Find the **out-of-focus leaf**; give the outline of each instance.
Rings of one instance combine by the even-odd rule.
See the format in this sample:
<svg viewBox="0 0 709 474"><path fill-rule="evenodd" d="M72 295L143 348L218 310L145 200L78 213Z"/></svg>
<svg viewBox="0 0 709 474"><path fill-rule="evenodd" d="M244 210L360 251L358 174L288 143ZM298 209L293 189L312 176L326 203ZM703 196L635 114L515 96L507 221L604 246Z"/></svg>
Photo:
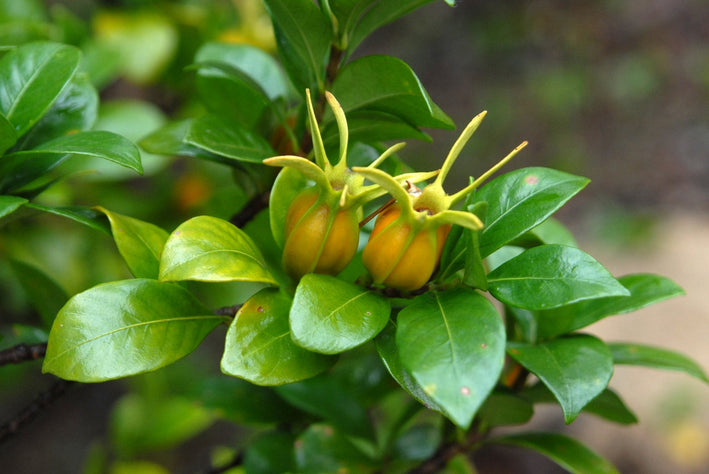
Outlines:
<svg viewBox="0 0 709 474"><path fill-rule="evenodd" d="M304 473L326 473L345 472L355 474L363 474L372 472L373 466L367 456L351 442L348 437L331 426L324 424L313 424L304 431L295 442L295 453L297 472Z"/></svg>
<svg viewBox="0 0 709 474"><path fill-rule="evenodd" d="M28 202L28 200L24 198L16 196L6 195L0 195L0 219L10 214L16 210L24 204Z"/></svg>
<svg viewBox="0 0 709 474"><path fill-rule="evenodd" d="M546 456L573 474L615 474L619 471L609 462L576 440L557 433L524 433L493 438L488 441L490 443L512 445L534 450Z"/></svg>
<svg viewBox="0 0 709 474"><path fill-rule="evenodd" d="M10 263L15 274L27 295L27 299L37 311L41 318L45 328L50 328L56 315L69 298L66 292L55 280L51 278L44 272L33 266L18 260L11 260Z"/></svg>
<svg viewBox="0 0 709 474"><path fill-rule="evenodd" d="M120 454L126 457L134 457L140 454L172 447L196 435L211 425L215 418L205 408L186 399L177 397L162 398L159 402L147 399L135 393L131 393L120 399L115 406L111 415L111 436L115 447Z"/></svg>
<svg viewBox="0 0 709 474"><path fill-rule="evenodd" d="M0 60L0 111L13 125L19 138L44 116L63 91L78 69L81 56L80 50L72 46L47 42L36 42L22 45L4 55Z"/></svg>
<svg viewBox="0 0 709 474"><path fill-rule="evenodd" d="M705 382L709 383L709 378L703 368L687 356L671 350L646 345L629 343L608 343L610 349L613 357L614 364L622 364L642 366L668 370L682 371Z"/></svg>
<svg viewBox="0 0 709 474"><path fill-rule="evenodd" d="M314 91L321 91L324 84L325 68L328 57L332 33L325 16L317 5L310 0L264 0L273 24L280 58L293 83L301 95L307 87Z"/></svg>

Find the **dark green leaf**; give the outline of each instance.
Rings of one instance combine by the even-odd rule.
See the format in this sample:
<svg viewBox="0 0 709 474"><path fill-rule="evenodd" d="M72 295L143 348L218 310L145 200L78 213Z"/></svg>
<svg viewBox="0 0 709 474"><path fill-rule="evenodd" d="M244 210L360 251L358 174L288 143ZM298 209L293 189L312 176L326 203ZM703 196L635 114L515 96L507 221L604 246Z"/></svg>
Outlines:
<svg viewBox="0 0 709 474"><path fill-rule="evenodd" d="M16 210L24 204L28 202L28 200L24 198L16 196L6 195L0 195L0 219L10 214Z"/></svg>
<svg viewBox="0 0 709 474"><path fill-rule="evenodd" d="M160 255L168 237L168 233L162 229L150 223L109 211L101 207L94 208L108 217L115 242L119 251L133 274L137 278L148 278L157 279L159 274Z"/></svg>
<svg viewBox="0 0 709 474"><path fill-rule="evenodd" d="M134 144L122 136L106 131L87 131L60 137L42 144L31 150L16 152L8 156L13 157L21 157L26 161L31 160L37 157L49 156L58 162L71 155L105 159L141 173L143 172L139 150Z"/></svg>
<svg viewBox="0 0 709 474"><path fill-rule="evenodd" d="M4 55L0 61L0 112L13 124L18 137L24 135L50 108L74 75L79 66L81 54L79 50L72 46L46 42L38 42L22 45Z"/></svg>
<svg viewBox="0 0 709 474"><path fill-rule="evenodd" d="M214 155L186 142L186 138L194 119L186 119L169 123L148 135L140 141L140 146L146 151L157 154L184 156L190 156L211 159Z"/></svg>
<svg viewBox="0 0 709 474"><path fill-rule="evenodd" d="M192 385L194 389L190 393L194 400L232 422L238 424L261 425L293 422L298 420L300 414L295 408L288 404L269 387L261 387L237 378L222 375L209 378Z"/></svg>
<svg viewBox="0 0 709 474"><path fill-rule="evenodd" d="M546 456L573 474L615 474L619 471L609 462L576 440L557 433L526 433L499 437L490 439L489 443L512 445L534 450Z"/></svg>
<svg viewBox="0 0 709 474"><path fill-rule="evenodd" d="M330 367L335 361L334 357L310 352L296 345L291 339L288 321L288 315L292 301L289 296L275 289L263 289L250 298L239 310L227 333L224 352L221 363L222 371L226 374L242 378L257 385L279 385L291 383L312 377Z"/></svg>
<svg viewBox="0 0 709 474"><path fill-rule="evenodd" d="M206 115L192 120L184 138L184 143L229 159L261 164L264 159L276 154L265 139L253 132L234 123L226 123L218 117L213 115Z"/></svg>
<svg viewBox="0 0 709 474"><path fill-rule="evenodd" d="M609 388L607 388L585 406L583 410L584 413L590 413L613 422L626 425L633 424L638 422L637 418L614 391ZM554 403L557 401L555 397L543 383L538 383L530 387L526 388L521 392L521 396L533 403Z"/></svg>
<svg viewBox="0 0 709 474"><path fill-rule="evenodd" d="M510 392L494 391L485 401L479 409L478 416L483 425L490 428L498 426L517 425L527 423L531 418L534 412L532 404L524 398L516 394Z"/></svg>
<svg viewBox="0 0 709 474"><path fill-rule="evenodd" d="M27 299L37 311L39 313L45 328L51 327L53 320L61 308L69 298L65 290L53 279L39 269L26 263L16 260L9 260L14 273L26 294Z"/></svg>
<svg viewBox="0 0 709 474"><path fill-rule="evenodd" d="M99 101L98 93L89 80L88 75L78 72L67 85L47 112L22 138L15 149L29 150L38 146L47 141L66 135L90 129L94 124L97 118Z"/></svg>
<svg viewBox="0 0 709 474"><path fill-rule="evenodd" d="M226 64L208 62L196 64L198 71L195 81L195 87L200 98L208 112L236 124L251 130L257 126L264 112L270 104L269 98L263 90L241 71Z"/></svg>
<svg viewBox="0 0 709 474"><path fill-rule="evenodd" d="M131 457L144 453L172 447L195 436L213 423L213 416L206 410L198 404L186 399L175 397L161 398L159 402L143 397L136 393L131 393L120 399L115 406L111 415L111 432L113 445L122 456Z"/></svg>
<svg viewBox="0 0 709 474"><path fill-rule="evenodd" d="M302 433L295 442L295 452L297 472L304 474L311 474L345 472L353 474L372 472L372 466L365 455L343 434L328 425L322 424L313 424Z"/></svg>
<svg viewBox="0 0 709 474"><path fill-rule="evenodd" d="M454 423L464 429L469 426L477 410L495 385L503 366L505 338L504 326L498 312L486 298L470 289L456 289L440 293L430 293L419 296L398 314L397 321L396 342L402 363L412 374L423 390L443 408Z"/></svg>
<svg viewBox="0 0 709 474"><path fill-rule="evenodd" d="M14 126L7 119L4 115L0 114L0 154L1 156L4 152L15 144L17 140L17 135Z"/></svg>
<svg viewBox="0 0 709 474"><path fill-rule="evenodd" d="M102 284L78 294L70 299L56 317L50 334L43 370L65 379L86 382L96 382L118 378L154 370L172 363L193 351L207 334L219 324L224 321L224 317L213 315L186 290L178 285L150 280L135 279Z"/></svg>
<svg viewBox="0 0 709 474"><path fill-rule="evenodd" d="M399 59L390 56L372 55L357 59L342 68L332 87L332 92L338 100L347 114L361 110L383 112L399 118L415 127L454 128L453 122L431 99L416 75L406 63Z"/></svg>
<svg viewBox="0 0 709 474"><path fill-rule="evenodd" d="M445 414L444 410L423 389L416 381L410 371L403 366L396 343L396 324L390 320L388 325L382 330L375 340L378 353L387 369L396 382L414 398L429 409L437 411Z"/></svg>
<svg viewBox="0 0 709 474"><path fill-rule="evenodd" d="M170 235L162 251L159 276L162 281L192 280L203 281L246 281L276 284L259 249L244 232L227 221L209 216L198 216L183 223Z"/></svg>
<svg viewBox="0 0 709 474"><path fill-rule="evenodd" d="M684 372L705 382L709 382L709 379L704 369L691 359L684 355L671 350L645 345L629 343L611 343L607 345L611 351L614 363L649 367L660 369L680 371Z"/></svg>
<svg viewBox="0 0 709 474"><path fill-rule="evenodd" d="M544 338L549 338L585 327L608 316L623 314L638 310L645 307L672 297L684 294L683 290L670 279L658 275L648 274L631 274L619 278L618 281L630 292L630 296L620 296L595 299L584 301L552 310L543 311L538 314L538 336Z"/></svg>
<svg viewBox="0 0 709 474"><path fill-rule="evenodd" d="M265 0L265 4L272 20L279 50L279 56L293 83L302 95L307 87L313 92L322 90L324 85L325 67L328 58L332 33L326 18L315 3L310 0Z"/></svg>
<svg viewBox="0 0 709 474"><path fill-rule="evenodd" d="M549 309L585 300L610 296L627 296L631 293L624 287L599 263L589 255L577 248L558 245L544 245L526 250L518 256L507 261L488 274L489 291L498 299L506 304L532 310Z"/></svg>
<svg viewBox="0 0 709 474"><path fill-rule="evenodd" d="M347 44L348 51L352 51L366 38L377 29L407 14L415 9L434 0L380 0L371 8L353 25L354 21L350 21L349 30L349 40ZM346 2L334 2L335 4Z"/></svg>
<svg viewBox="0 0 709 474"><path fill-rule="evenodd" d="M575 335L538 344L532 344L509 341L507 351L509 355L537 377L550 389L561 405L566 423L571 423L588 403L606 388L613 372L613 363L610 350L601 340L589 335Z"/></svg>
<svg viewBox="0 0 709 474"><path fill-rule="evenodd" d="M266 95L269 99L274 100L279 97L288 97L288 84L278 64L271 55L256 47L245 44L234 44L210 42L203 45L195 55L195 62L199 64L203 62L219 62L237 69L248 76Z"/></svg>
<svg viewBox="0 0 709 474"><path fill-rule="evenodd" d="M276 388L277 393L291 404L306 412L322 418L330 423L344 434L366 438L371 438L373 434L371 422L368 413L362 405L358 403L351 391L338 380L328 375L313 378L292 384L281 386Z"/></svg>
<svg viewBox="0 0 709 474"><path fill-rule="evenodd" d="M290 313L290 324L293 340L302 347L319 353L332 354L343 352L358 346L374 338L384 327L389 319L390 305L386 298L357 286L327 275L307 274L299 281Z"/></svg>
<svg viewBox="0 0 709 474"><path fill-rule="evenodd" d="M398 117L392 114L370 110L351 111L347 116L348 129L350 142L359 141L364 143L373 144L391 140L399 140L412 138L429 142L432 141L430 136ZM323 139L326 146L333 146L338 144L339 136L337 127L335 122L330 122L323 132Z"/></svg>
<svg viewBox="0 0 709 474"><path fill-rule="evenodd" d="M519 169L496 178L485 185L476 193L476 201L488 201L488 209L484 228L481 233L480 250L482 257L485 257L517 237L539 225L588 184L589 179L547 168L533 167Z"/></svg>
<svg viewBox="0 0 709 474"><path fill-rule="evenodd" d="M248 474L265 474L295 472L295 465L294 450L295 436L280 430L278 431L270 431L259 435L254 440L250 440L249 444L245 451L243 467Z"/></svg>
<svg viewBox="0 0 709 474"><path fill-rule="evenodd" d="M27 207L66 218L82 224L109 235L111 234L110 229L103 215L94 209L76 206L70 207L51 207L33 203L29 203L25 205Z"/></svg>

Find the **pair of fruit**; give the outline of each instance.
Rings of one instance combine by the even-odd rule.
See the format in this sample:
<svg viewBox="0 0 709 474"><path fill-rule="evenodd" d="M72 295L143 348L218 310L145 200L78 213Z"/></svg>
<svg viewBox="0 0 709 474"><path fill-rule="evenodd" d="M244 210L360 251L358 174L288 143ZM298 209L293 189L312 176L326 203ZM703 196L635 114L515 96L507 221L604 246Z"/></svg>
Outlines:
<svg viewBox="0 0 709 474"><path fill-rule="evenodd" d="M359 224L362 218L362 205L386 193L394 199L379 214L362 255L363 263L372 276L374 283L405 291L415 290L426 284L438 265L445 241L452 224L475 230L481 229L483 224L475 214L451 209L525 146L525 142L471 184L453 195L447 195L441 186L457 156L485 116L484 112L475 117L467 126L452 148L441 169L434 172L405 174L394 177L376 168L385 159L404 145L400 143L388 149L369 166L348 168L346 162L348 131L344 113L340 105L332 95L326 92L326 98L332 109L339 128L340 148L339 161L333 166L326 156L309 94L306 90L309 122L312 135L315 162L297 156L289 155L270 158L264 161L267 165L293 167L316 184L300 192L290 204L285 218L283 264L288 274L297 279L307 273L322 273L336 275L344 269L356 253L359 241ZM436 176L435 180L421 190L413 184ZM375 184L365 186L365 178Z"/></svg>

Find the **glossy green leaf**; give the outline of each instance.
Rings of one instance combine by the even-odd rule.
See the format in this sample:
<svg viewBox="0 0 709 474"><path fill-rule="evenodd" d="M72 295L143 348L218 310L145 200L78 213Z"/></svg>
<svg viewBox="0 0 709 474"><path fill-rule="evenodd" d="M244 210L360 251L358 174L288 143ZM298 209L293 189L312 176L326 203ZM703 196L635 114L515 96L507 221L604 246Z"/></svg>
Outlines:
<svg viewBox="0 0 709 474"><path fill-rule="evenodd" d="M280 170L274 182L269 199L269 215L270 225L273 237L278 246L282 248L285 243L285 226L286 218L289 206L300 192L307 187L309 182L307 178L297 170L293 168L286 167Z"/></svg>
<svg viewBox="0 0 709 474"><path fill-rule="evenodd" d="M54 322L50 335L43 370L65 379L86 382L97 382L124 377L154 370L172 363L193 351L207 334L226 318L212 314L186 290L178 285L150 280L137 279L111 282L97 286L76 295L61 309Z"/></svg>
<svg viewBox="0 0 709 474"><path fill-rule="evenodd" d="M534 450L546 456L568 471L573 474L615 474L619 472L612 464L576 440L557 433L522 433L492 438L487 442L498 444L512 445Z"/></svg>
<svg viewBox="0 0 709 474"><path fill-rule="evenodd" d="M0 61L0 111L13 125L18 137L22 136L47 112L77 71L81 55L80 51L75 47L57 43L37 42L22 45L4 55Z"/></svg>
<svg viewBox="0 0 709 474"><path fill-rule="evenodd" d="M381 112L395 116L417 127L454 128L453 122L431 99L418 78L408 65L400 59L389 56L371 55L353 61L342 68L332 87L332 92L338 100L347 114L353 111L363 110Z"/></svg>
<svg viewBox="0 0 709 474"><path fill-rule="evenodd" d="M271 18L274 27L280 59L299 93L304 94L305 89L309 88L313 91L321 91L324 85L325 67L328 58L332 34L327 19L318 6L310 0L265 0L265 4Z"/></svg>
<svg viewBox="0 0 709 474"><path fill-rule="evenodd" d="M12 153L9 157L22 157L25 162L39 156L50 156L58 162L62 160L69 155L99 158L113 162L142 174L142 167L139 150L134 144L122 136L106 131L87 131L74 134L63 136L42 144L30 150Z"/></svg>
<svg viewBox="0 0 709 474"><path fill-rule="evenodd" d="M677 352L670 350L646 345L630 343L609 343L608 346L611 351L614 364L621 364L641 366L667 370L679 371L684 372L705 382L709 382L709 378L703 368L693 360L686 356Z"/></svg>
<svg viewBox="0 0 709 474"><path fill-rule="evenodd" d="M101 207L94 208L108 217L116 246L133 274L137 278L148 278L157 279L159 274L160 255L168 237L168 233L156 225L133 218L109 211Z"/></svg>
<svg viewBox="0 0 709 474"><path fill-rule="evenodd" d="M600 339L589 335L575 335L538 344L533 344L518 342L508 342L507 351L509 355L541 380L555 396L561 405L566 423L571 423L588 403L606 388L613 372L613 362L610 350Z"/></svg>
<svg viewBox="0 0 709 474"><path fill-rule="evenodd" d="M372 472L373 466L362 451L357 448L347 437L329 425L321 424L312 424L298 438L295 443L295 453L297 472L304 474L311 474L345 472L353 474L364 474Z"/></svg>
<svg viewBox="0 0 709 474"><path fill-rule="evenodd" d="M308 274L299 281L290 313L290 324L293 340L300 346L312 351L327 354L333 354L347 351L372 339L383 329L388 320L391 309L387 299L375 293L328 275Z"/></svg>
<svg viewBox="0 0 709 474"><path fill-rule="evenodd" d="M347 117L349 141L358 141L370 144L375 144L391 140L416 139L428 142L432 141L431 137L397 116L387 113L369 110L348 112ZM330 122L323 132L323 140L326 146L336 146L339 142L338 130L335 122Z"/></svg>
<svg viewBox="0 0 709 474"><path fill-rule="evenodd" d="M540 312L537 316L539 337L549 338L585 327L608 316L629 313L669 298L684 294L683 290L671 280L662 276L650 274L630 274L617 279L630 292L630 296L622 296L610 297L588 300L551 310Z"/></svg>
<svg viewBox="0 0 709 474"><path fill-rule="evenodd" d="M59 137L90 129L94 124L97 118L99 101L98 93L85 73L77 73L66 86L51 107L33 127L22 137L15 149L29 150L39 146L43 143Z"/></svg>
<svg viewBox="0 0 709 474"><path fill-rule="evenodd" d="M12 123L8 121L4 115L0 114L0 155L15 144L17 140L17 135L14 127Z"/></svg>
<svg viewBox="0 0 709 474"><path fill-rule="evenodd" d="M53 279L44 272L38 268L18 260L10 260L11 267L26 294L26 298L39 314L43 323L45 328L51 327L53 320L61 308L69 298L65 290Z"/></svg>
<svg viewBox="0 0 709 474"><path fill-rule="evenodd" d="M612 422L627 425L637 423L638 420L634 413L628 408L620 397L610 388L607 388L593 399L584 407L583 412L593 414ZM532 386L526 388L519 394L532 403L556 403L557 401L555 397L543 383L537 383Z"/></svg>
<svg viewBox="0 0 709 474"><path fill-rule="evenodd" d="M184 143L232 160L242 161L260 164L264 158L275 155L274 151L265 139L253 132L234 123L226 123L218 117L213 115L206 115L192 120L184 138Z"/></svg>
<svg viewBox="0 0 709 474"><path fill-rule="evenodd" d="M34 203L28 203L24 206L51 214L66 218L87 226L93 229L109 235L111 234L110 228L102 214L95 210L90 208L76 206L58 207L54 207L46 206Z"/></svg>
<svg viewBox="0 0 709 474"><path fill-rule="evenodd" d="M105 130L117 133L136 143L149 133L158 129L165 123L165 114L155 105L137 100L118 100L110 102L102 102L99 117L94 126L94 130ZM93 158L89 158L87 163L82 167L90 169L95 172L84 178L92 181L105 182L132 180L136 177L132 170L119 166L115 166L109 161ZM165 170L172 157L164 155L157 155L140 148L141 161L144 176L153 176ZM69 167L78 164L75 162L69 162Z"/></svg>
<svg viewBox="0 0 709 474"><path fill-rule="evenodd" d="M470 289L456 289L440 293L430 293L419 296L398 314L397 321L396 342L402 363L412 374L424 391L444 409L452 421L462 428L467 429L479 407L495 385L503 366L505 339L504 325L497 311L485 297Z"/></svg>
<svg viewBox="0 0 709 474"><path fill-rule="evenodd" d="M308 351L296 345L291 339L288 321L288 315L292 301L289 296L275 289L266 288L255 294L240 308L227 333L224 352L221 362L221 368L224 373L241 378L258 385L279 385L291 383L312 377L330 367L335 361L334 357Z"/></svg>
<svg viewBox="0 0 709 474"><path fill-rule="evenodd" d="M389 321L388 325L382 330L375 340L377 351L382 361L390 374L399 385L414 398L428 409L437 411L445 414L444 409L426 393L414 378L410 371L403 366L396 343L396 325L393 321Z"/></svg>
<svg viewBox="0 0 709 474"><path fill-rule="evenodd" d="M544 245L526 250L519 255L507 261L488 274L488 287L493 296L506 304L532 310L549 309L585 300L610 296L627 296L631 293L624 287L599 263L588 254L576 248L558 245Z"/></svg>
<svg viewBox="0 0 709 474"><path fill-rule="evenodd" d="M326 376L315 377L295 383L281 386L276 388L276 392L291 404L306 412L321 418L330 423L344 434L366 438L374 437L369 412L357 401L350 389L328 373Z"/></svg>
<svg viewBox="0 0 709 474"><path fill-rule="evenodd" d="M366 10L365 14L358 18L351 14L353 18L347 23L349 36L347 44L348 50L351 52L366 38L377 29L407 14L415 9L434 0L380 0L371 7ZM334 0L333 4L343 3L346 4L351 2ZM337 11L334 5L332 10ZM359 11L355 11L352 13L359 13Z"/></svg>
<svg viewBox="0 0 709 474"><path fill-rule="evenodd" d="M534 413L533 405L526 399L517 394L511 392L495 391L485 400L478 413L478 416L483 426L490 427L516 425L527 423L531 418Z"/></svg>
<svg viewBox="0 0 709 474"><path fill-rule="evenodd" d="M28 202L28 200L24 198L16 196L6 195L0 195L0 219L10 214L19 208L24 204Z"/></svg>
<svg viewBox="0 0 709 474"><path fill-rule="evenodd" d="M296 472L294 452L295 435L280 430L275 430L259 434L255 439L251 440L245 450L243 466L245 471L250 474L268 474L277 473Z"/></svg>
<svg viewBox="0 0 709 474"><path fill-rule="evenodd" d="M276 282L268 270L265 260L255 243L240 229L224 220L208 216L198 216L183 223L170 235L163 249L160 264L159 278L163 281L191 280L204 281L245 281L275 284Z"/></svg>
<svg viewBox="0 0 709 474"><path fill-rule="evenodd" d="M498 177L481 187L476 194L476 201L488 201L488 209L484 227L481 233L480 250L482 257L486 257L499 248L539 225L588 184L588 179L552 169L539 167L530 167L516 170Z"/></svg>
<svg viewBox="0 0 709 474"><path fill-rule="evenodd" d="M210 426L214 420L214 416L206 409L190 400L178 397L161 397L159 401L151 400L136 393L131 393L121 398L115 405L111 414L111 432L112 444L121 456L134 457L138 455L173 447L195 436Z"/></svg>

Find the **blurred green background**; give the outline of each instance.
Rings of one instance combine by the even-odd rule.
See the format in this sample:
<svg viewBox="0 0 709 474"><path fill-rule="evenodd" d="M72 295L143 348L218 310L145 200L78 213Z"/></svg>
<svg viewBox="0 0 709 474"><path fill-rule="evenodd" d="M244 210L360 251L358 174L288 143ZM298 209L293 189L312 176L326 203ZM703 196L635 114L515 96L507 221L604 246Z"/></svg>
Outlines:
<svg viewBox="0 0 709 474"><path fill-rule="evenodd" d="M705 0L608 0L599 2L460 0L453 9L436 1L372 35L356 54L387 54L400 57L414 69L431 96L461 129L477 112L488 110L488 116L465 150L446 186L452 192L526 139L531 143L506 169L534 165L550 166L592 178L592 183L558 214L588 251L617 275L643 271L665 274L684 287L688 295L624 318L609 318L590 328L605 339L655 343L690 355L709 368L709 304L705 299L709 264L709 6ZM44 38L81 46L92 81L102 93L97 127L119 132L136 141L171 118L185 117L200 112L193 96L192 73L185 71L197 48L206 41L248 42L276 54L269 22L258 0L116 0L99 2L87 0L0 0L0 46ZM165 439L146 439L146 415L162 393L190 393L189 371L218 372L220 333L217 329L213 344L205 344L193 355L168 370L131 380L75 387L0 449L3 472L88 472L113 450L162 465L171 472L205 472L215 447L233 448L240 433L228 422L215 422L197 403L176 403L150 422L161 423ZM541 410L533 420L536 427L567 430L613 461L622 472L665 473L709 473L709 389L684 375L636 369L617 371L611 383L640 418L640 426L616 427L585 415L565 429L558 412ZM111 165L67 180L42 197L47 203L96 205L172 228L190 216L205 213L228 218L243 196L220 165L187 159L144 155L146 177L136 178ZM60 218L44 217L12 223L0 229L0 257L8 253L44 270L69 294L128 274L110 239ZM0 367L0 422L9 418L52 382L35 362L18 367ZM33 320L32 310L9 265L0 258L0 325L3 349L19 337L9 323ZM539 457L500 448L483 450L476 456L481 472L561 472ZM432 130L433 143L410 143L401 156L411 164L426 169L440 164L459 132ZM200 436L176 447L162 448L194 434ZM146 454L135 450L141 445L154 449ZM164 472L150 465L145 472Z"/></svg>

